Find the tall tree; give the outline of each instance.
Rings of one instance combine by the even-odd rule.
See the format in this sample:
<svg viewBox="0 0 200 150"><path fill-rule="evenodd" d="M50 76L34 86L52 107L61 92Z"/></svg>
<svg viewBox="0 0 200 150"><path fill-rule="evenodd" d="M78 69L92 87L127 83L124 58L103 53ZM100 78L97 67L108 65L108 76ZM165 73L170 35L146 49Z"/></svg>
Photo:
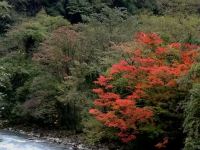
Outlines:
<svg viewBox="0 0 200 150"><path fill-rule="evenodd" d="M6 31L9 27L11 22L12 22L11 13L11 7L12 9L11 5L10 5L5 1L0 1L0 33L2 33Z"/></svg>

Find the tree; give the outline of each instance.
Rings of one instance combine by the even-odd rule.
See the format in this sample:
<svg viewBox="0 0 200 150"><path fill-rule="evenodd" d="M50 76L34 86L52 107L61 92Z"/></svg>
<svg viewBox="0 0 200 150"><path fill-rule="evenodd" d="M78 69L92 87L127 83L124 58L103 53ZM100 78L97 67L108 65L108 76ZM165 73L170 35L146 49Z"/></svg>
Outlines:
<svg viewBox="0 0 200 150"><path fill-rule="evenodd" d="M165 44L163 40L155 33L138 33L134 42L125 44L118 47L124 48L126 57L119 62L111 67L105 75L102 75L94 82L100 87L92 91L98 95L98 97L94 102L95 108L90 110L90 113L99 121L107 127L117 129L117 134L123 142L129 142L136 139L136 136L140 133L140 129L146 125L151 124L153 119L157 113L153 108L158 107L160 102L165 103L170 100L176 99L178 93L177 89L178 89L177 79L187 74L193 63L195 63L195 59L198 54L197 47L196 45L176 43Z"/></svg>
<svg viewBox="0 0 200 150"><path fill-rule="evenodd" d="M158 10L158 13L163 15L164 14L168 14L173 15L174 13L187 14L199 14L200 12L200 4L199 0L189 0L191 1L185 0L169 0L171 1L165 0L156 0L156 3L158 7L157 6Z"/></svg>
<svg viewBox="0 0 200 150"><path fill-rule="evenodd" d="M185 110L185 115L186 117L184 123L184 130L186 134L187 132L187 136L185 141L185 145L184 149L186 150L199 149L200 147L200 115L199 117L200 111L200 107L199 103L200 95L200 87L199 83L195 83L197 84L194 84L192 89L190 91L190 98L187 102Z"/></svg>
<svg viewBox="0 0 200 150"><path fill-rule="evenodd" d="M62 26L68 25L68 21L64 19L60 16L55 17L49 16L48 17L46 13L41 12L41 13L37 15L37 17L28 19L29 21L18 24L13 27L6 33L5 38L1 41L2 43L1 45L3 50L7 50L7 52L20 51L24 53L29 57L31 57L34 51L39 45L39 43L43 41L50 33L52 31Z"/></svg>
<svg viewBox="0 0 200 150"><path fill-rule="evenodd" d="M113 4L118 7L123 7L127 8L127 10L131 13L136 13L138 10L143 9L147 9L151 11L156 11L157 7L156 2L155 0L114 0Z"/></svg>
<svg viewBox="0 0 200 150"><path fill-rule="evenodd" d="M200 115L199 117L200 111L200 105L199 101L200 97L200 86L199 82L200 76L200 64L198 63L194 65L193 65L188 75L182 81L183 87L187 88L189 91L188 97L186 98L184 108L184 116L185 116L183 125L184 129L184 133L186 133L185 145L184 149L186 150L199 149L200 143Z"/></svg>
<svg viewBox="0 0 200 150"><path fill-rule="evenodd" d="M7 106L8 102L7 104L5 100L9 95L9 91L11 90L10 75L5 68L1 66L0 69L0 109L1 107L0 112L0 117L4 117L8 114L7 113L6 109L8 105Z"/></svg>
<svg viewBox="0 0 200 150"><path fill-rule="evenodd" d="M10 5L5 1L0 1L0 34L5 32L9 27L12 22L11 12L12 8L11 5Z"/></svg>
<svg viewBox="0 0 200 150"><path fill-rule="evenodd" d="M14 7L16 11L20 12L24 12L28 14L26 15L34 16L41 10L42 6L42 4L43 0L18 0L12 1L14 0L8 0L9 4L10 4Z"/></svg>

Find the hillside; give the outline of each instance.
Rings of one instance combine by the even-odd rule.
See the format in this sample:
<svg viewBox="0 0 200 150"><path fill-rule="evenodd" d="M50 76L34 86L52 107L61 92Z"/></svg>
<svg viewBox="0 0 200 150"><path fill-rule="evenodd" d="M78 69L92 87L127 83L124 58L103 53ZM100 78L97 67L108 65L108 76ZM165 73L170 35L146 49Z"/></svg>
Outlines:
<svg viewBox="0 0 200 150"><path fill-rule="evenodd" d="M135 150L152 150L156 149L167 150L200 150L200 66L199 62L200 38L200 0L91 0L0 0L0 122L7 122L6 126L17 127L15 126L32 127L47 130L66 131L82 137L87 145L93 145L104 144L110 149Z"/></svg>

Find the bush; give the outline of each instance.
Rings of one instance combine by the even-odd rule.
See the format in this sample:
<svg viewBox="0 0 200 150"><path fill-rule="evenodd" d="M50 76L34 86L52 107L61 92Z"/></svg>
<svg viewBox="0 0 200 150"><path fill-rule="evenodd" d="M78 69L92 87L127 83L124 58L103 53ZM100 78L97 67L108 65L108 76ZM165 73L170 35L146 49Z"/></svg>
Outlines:
<svg viewBox="0 0 200 150"><path fill-rule="evenodd" d="M112 140L115 141L115 140L117 141L116 137L114 135L114 131L109 129L110 128L105 128L105 126L104 126L99 122L93 118L90 117L86 119L83 122L84 126L84 130L83 131L85 135L85 137L86 143L87 143L91 145L95 145L99 144L103 142L109 144L110 144Z"/></svg>
<svg viewBox="0 0 200 150"><path fill-rule="evenodd" d="M200 115L199 117L200 111L200 107L199 103L200 95L200 85L198 81L199 80L200 74L200 66L199 64L195 64L191 70L187 80L189 84L188 87L190 87L192 83L194 83L191 88L189 97L186 100L184 114L185 112L185 118L183 126L184 126L184 132L185 132L187 136L186 135L185 145L184 149L187 150L199 149L200 147ZM197 81L196 83L193 82Z"/></svg>
<svg viewBox="0 0 200 150"><path fill-rule="evenodd" d="M6 35L6 37L3 41L3 49L7 49L8 52L13 51L21 51L27 55L27 56L31 56L33 52L39 45L39 43L43 41L50 33L52 31L62 26L68 25L68 22L61 17L52 17L48 16L45 14L41 13L35 18L27 20L27 21L17 25L10 30L9 31Z"/></svg>
<svg viewBox="0 0 200 150"><path fill-rule="evenodd" d="M155 142L162 132L164 135L163 142L159 142L155 147L168 148L173 147L180 148L183 136L180 129L175 131L169 131L170 128L178 127L180 128L182 121L181 109L177 106L187 94L184 90L180 90L177 80L187 75L193 64L196 64L196 60L199 55L198 46L185 43L168 43L163 40L155 33L149 33L145 34L144 32L136 34L136 40L121 45L125 52L124 56L120 62L112 66L104 75L100 75L98 79L94 82L98 85L98 88L93 89L93 92L97 94L98 97L94 100L94 107L88 112L106 127L115 130L114 134L124 143L128 143L132 141L137 143L139 138L149 132L149 137L155 137L151 142ZM167 144L169 140L173 139L173 142L178 140L180 142ZM155 131L156 132L152 132L151 125ZM155 123L157 125L154 129Z"/></svg>
<svg viewBox="0 0 200 150"><path fill-rule="evenodd" d="M190 15L191 14L199 14L200 12L200 2L197 0L189 0L191 1L185 0L169 0L171 1L165 0L156 0L158 11L159 14L165 14L174 15L175 13L180 14Z"/></svg>
<svg viewBox="0 0 200 150"><path fill-rule="evenodd" d="M138 31L147 32L154 32L159 34L166 40L170 42L181 42L197 44L200 42L199 40L200 38L199 33L197 30L199 27L200 22L198 18L198 16L186 16L186 17L181 15L171 16L165 16L139 15L137 19L138 23L137 28Z"/></svg>
<svg viewBox="0 0 200 150"><path fill-rule="evenodd" d="M5 33L6 31L10 26L13 20L12 19L12 9L11 5L10 5L5 1L0 1L0 34Z"/></svg>
<svg viewBox="0 0 200 150"><path fill-rule="evenodd" d="M11 0L8 0L9 3L14 7L16 11L21 12L25 12L27 15L34 16L41 10L42 6L42 1L44 0L13 0L15 1Z"/></svg>

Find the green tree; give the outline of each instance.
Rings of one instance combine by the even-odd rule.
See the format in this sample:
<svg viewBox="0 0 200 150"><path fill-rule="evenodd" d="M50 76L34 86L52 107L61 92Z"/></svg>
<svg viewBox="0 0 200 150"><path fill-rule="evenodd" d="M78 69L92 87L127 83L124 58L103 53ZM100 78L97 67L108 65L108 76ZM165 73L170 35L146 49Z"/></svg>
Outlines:
<svg viewBox="0 0 200 150"><path fill-rule="evenodd" d="M0 34L5 32L10 26L11 22L12 24L12 19L11 15L12 9L11 5L10 5L5 1L0 1Z"/></svg>
<svg viewBox="0 0 200 150"><path fill-rule="evenodd" d="M199 14L200 12L200 1L198 0L169 0L171 1L167 0L156 0L156 3L158 7L158 13L163 15L170 14L168 15L180 14L184 14L188 15L193 14Z"/></svg>
<svg viewBox="0 0 200 150"><path fill-rule="evenodd" d="M127 8L127 10L131 13L135 13L139 11L141 9L147 9L151 11L156 11L157 7L156 5L156 1L154 0L114 0L114 5L118 7L123 7Z"/></svg>
<svg viewBox="0 0 200 150"><path fill-rule="evenodd" d="M199 82L200 74L200 65L199 63L195 65L194 65L190 72L190 73L187 79L186 78L187 87L191 87L190 94L188 98L186 100L185 109L184 114L185 112L185 118L183 126L184 126L184 131L186 134L185 146L184 148L185 150L189 150L200 149L200 86ZM192 81L195 84L191 85Z"/></svg>
<svg viewBox="0 0 200 150"><path fill-rule="evenodd" d="M25 12L27 15L34 16L41 10L42 6L42 4L43 0L13 0L15 1L11 0L7 0L15 9L16 11L21 12Z"/></svg>
<svg viewBox="0 0 200 150"><path fill-rule="evenodd" d="M68 21L64 19L60 16L54 17L49 16L46 14L42 12L41 13L36 16L38 17L28 19L24 19L27 20L23 22L16 25L10 29L8 33L6 33L5 37L2 41L1 39L2 45L1 43L2 49L7 50L7 52L20 51L24 53L28 56L32 56L33 52L46 37L54 30L59 27L63 26L68 25Z"/></svg>

